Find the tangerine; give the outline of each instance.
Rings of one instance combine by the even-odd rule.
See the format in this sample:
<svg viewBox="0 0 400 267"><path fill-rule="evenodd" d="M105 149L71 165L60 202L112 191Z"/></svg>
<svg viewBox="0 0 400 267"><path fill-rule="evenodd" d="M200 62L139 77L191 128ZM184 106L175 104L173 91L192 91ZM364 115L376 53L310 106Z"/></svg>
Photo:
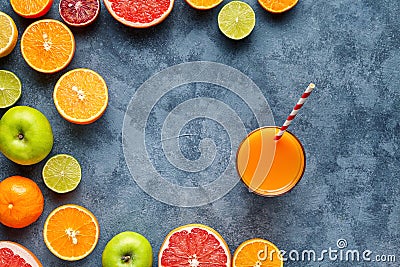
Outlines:
<svg viewBox="0 0 400 267"><path fill-rule="evenodd" d="M15 23L13 19L8 15L7 14L0 11L0 58L6 56L12 52L15 47L17 43L18 37L18 31Z"/></svg>
<svg viewBox="0 0 400 267"><path fill-rule="evenodd" d="M8 227L17 228L23 228L35 222L39 218L43 211L44 205L44 200L42 192L36 183L30 179L20 176L11 176L0 182L0 222Z"/></svg>
<svg viewBox="0 0 400 267"><path fill-rule="evenodd" d="M196 9L203 10L211 9L219 5L224 0L186 0L187 3L192 7Z"/></svg>
<svg viewBox="0 0 400 267"><path fill-rule="evenodd" d="M103 78L93 70L81 68L72 70L66 73L59 79L54 88L53 97L54 103L61 116L68 121L78 124L88 124L93 122L100 118L105 111L108 104L108 88Z"/></svg>
<svg viewBox="0 0 400 267"><path fill-rule="evenodd" d="M59 12L61 17L68 25L73 26L79 27L86 26L94 22L97 18L100 12L100 0L60 0L59 7Z"/></svg>

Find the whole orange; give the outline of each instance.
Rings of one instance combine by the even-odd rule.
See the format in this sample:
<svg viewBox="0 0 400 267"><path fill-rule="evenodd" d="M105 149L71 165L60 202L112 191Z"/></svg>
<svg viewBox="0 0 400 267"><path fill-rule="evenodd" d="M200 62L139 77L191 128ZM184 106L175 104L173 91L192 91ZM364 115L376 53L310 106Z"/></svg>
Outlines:
<svg viewBox="0 0 400 267"><path fill-rule="evenodd" d="M44 205L44 200L42 192L36 183L30 179L20 176L11 176L0 182L0 222L8 227L17 228L23 228L35 222L39 218L43 211Z"/></svg>

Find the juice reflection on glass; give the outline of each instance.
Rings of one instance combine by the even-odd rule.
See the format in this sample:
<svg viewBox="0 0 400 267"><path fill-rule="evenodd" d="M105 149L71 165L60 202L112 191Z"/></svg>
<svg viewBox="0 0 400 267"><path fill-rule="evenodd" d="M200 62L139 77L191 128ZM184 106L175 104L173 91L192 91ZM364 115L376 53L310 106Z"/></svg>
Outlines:
<svg viewBox="0 0 400 267"><path fill-rule="evenodd" d="M264 196L276 196L281 195L291 190L300 180L305 170L305 153L303 147L298 139L294 135L287 131L282 136L278 142L273 139L280 129L272 126L259 128L252 132L244 139L239 147L237 154L237 169L242 180L251 191Z"/></svg>

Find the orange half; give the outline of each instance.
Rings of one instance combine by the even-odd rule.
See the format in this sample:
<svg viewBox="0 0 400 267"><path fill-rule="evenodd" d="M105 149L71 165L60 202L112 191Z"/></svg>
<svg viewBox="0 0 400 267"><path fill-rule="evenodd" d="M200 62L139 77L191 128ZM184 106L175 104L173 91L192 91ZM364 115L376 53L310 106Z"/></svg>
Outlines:
<svg viewBox="0 0 400 267"><path fill-rule="evenodd" d="M19 15L26 18L37 18L42 16L46 14L50 9L52 5L53 1L54 0L23 0L25 1L17 0L10 0L11 5L15 12Z"/></svg>
<svg viewBox="0 0 400 267"><path fill-rule="evenodd" d="M28 26L21 38L21 49L22 55L26 62L34 69L40 72L47 73L54 73L63 69L71 62L75 52L75 40L73 35L69 28L66 25L59 21L51 19L46 19L37 21Z"/></svg>
<svg viewBox="0 0 400 267"><path fill-rule="evenodd" d="M234 254L232 262L232 267L247 267L251 266L278 267L283 267L283 260L280 251L274 244L269 241L258 238L254 238L256 239L251 239L244 242L237 248Z"/></svg>
<svg viewBox="0 0 400 267"><path fill-rule="evenodd" d="M213 8L223 2L223 0L186 0L187 3L192 7L196 9L205 10Z"/></svg>
<svg viewBox="0 0 400 267"><path fill-rule="evenodd" d="M7 14L0 11L0 58L6 56L12 52L15 47L17 43L18 37L18 31L15 23L13 19L8 15Z"/></svg>
<svg viewBox="0 0 400 267"><path fill-rule="evenodd" d="M21 264L25 264L23 266L39 267L43 267L38 259L29 249L25 247L20 244L10 241L0 241L0 266L21 266Z"/></svg>
<svg viewBox="0 0 400 267"><path fill-rule="evenodd" d="M45 222L43 231L44 241L49 250L56 256L63 260L74 261L82 259L89 255L93 251L97 244L100 230L98 222L95 216L90 211L83 207L72 204L67 204L59 207L52 211Z"/></svg>
<svg viewBox="0 0 400 267"><path fill-rule="evenodd" d="M80 124L88 124L93 122L100 118L104 112L108 104L108 89L105 81L99 74L92 70L81 68L69 71L60 78L54 88L53 97L55 105L58 111L63 118L73 123Z"/></svg>
<svg viewBox="0 0 400 267"><path fill-rule="evenodd" d="M298 2L298 0L258 0L259 4L266 10L272 13L281 13L289 10L295 6Z"/></svg>

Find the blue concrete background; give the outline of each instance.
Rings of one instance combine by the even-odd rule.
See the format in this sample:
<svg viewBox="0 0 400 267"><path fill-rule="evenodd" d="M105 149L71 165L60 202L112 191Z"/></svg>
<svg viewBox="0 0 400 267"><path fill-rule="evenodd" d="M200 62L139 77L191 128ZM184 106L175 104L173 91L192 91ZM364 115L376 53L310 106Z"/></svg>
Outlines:
<svg viewBox="0 0 400 267"><path fill-rule="evenodd" d="M22 58L19 46L7 57L0 59L0 69L12 70L20 77L23 85L23 95L17 105L27 105L40 109L49 119L54 129L55 143L51 154L68 153L75 156L82 165L83 179L76 191L63 195L55 194L46 188L41 178L42 162L32 166L18 166L0 155L0 179L16 174L29 177L38 183L45 196L45 210L39 220L29 227L18 230L0 226L0 240L10 240L23 244L34 252L45 266L101 266L101 252L110 238L121 231L130 230L140 232L148 238L154 249L154 266L157 266L157 253L164 238L171 229L187 223L203 223L217 229L226 240L232 252L245 240L256 237L268 239L284 250L312 250L337 249L337 240L346 238L349 249L374 251L372 255L397 255L397 263L364 263L330 261L326 258L323 262L301 262L289 261L285 266L398 266L400 259L400 155L399 151L400 61L400 4L399 0L363 1L341 0L325 1L301 0L294 9L282 15L272 15L263 10L255 0L246 0L255 10L257 22L253 33L246 39L237 42L226 39L218 30L217 16L222 5L210 11L195 11L182 0L177 0L170 16L161 24L150 29L138 30L126 27L114 20L104 7L97 21L87 28L73 29L77 45L76 54L67 69L52 75L41 74L31 69ZM136 89L156 72L173 65L198 60L214 61L234 67L246 74L260 87L272 110L276 123L281 125L308 83L314 81L318 87L289 129L302 141L306 151L307 167L303 178L290 194L276 198L264 198L250 193L241 182L226 196L208 205L196 208L180 208L161 203L144 193L133 180L126 165L122 150L122 124L126 108ZM42 227L47 216L55 207L69 203L81 204L91 210L98 218L101 228L100 240L93 253L79 262L65 262L52 255L47 249L42 238ZM71 124L59 116L52 101L52 91L57 80L65 71L80 67L90 68L100 73L108 83L110 96L109 106L101 119L91 125L81 126ZM21 34L32 21L18 17L12 10L8 1L1 1L0 8L14 19ZM184 141L184 154L191 158L197 157L196 141ZM56 0L46 18L60 19ZM186 130L202 132L202 126L195 123ZM248 112L246 108L237 105L237 113Z"/></svg>

